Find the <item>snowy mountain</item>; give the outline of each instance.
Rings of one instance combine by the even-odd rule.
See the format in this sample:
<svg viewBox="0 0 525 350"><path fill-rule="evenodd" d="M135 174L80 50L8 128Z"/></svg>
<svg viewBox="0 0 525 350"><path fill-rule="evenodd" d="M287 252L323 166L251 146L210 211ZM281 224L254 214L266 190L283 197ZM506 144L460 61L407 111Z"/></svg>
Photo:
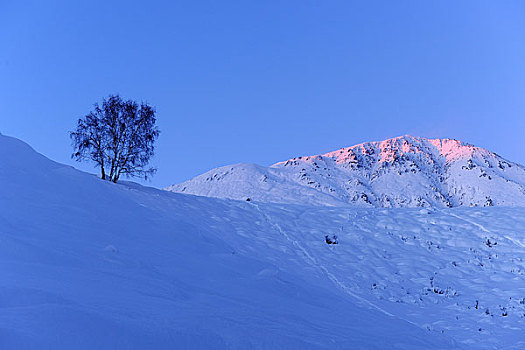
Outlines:
<svg viewBox="0 0 525 350"><path fill-rule="evenodd" d="M391 209L314 206L239 201L183 195L129 183L114 184L47 159L17 139L0 135L0 308L0 349L457 349L524 349L525 341L525 208L398 208ZM326 244L326 236L339 244Z"/></svg>
<svg viewBox="0 0 525 350"><path fill-rule="evenodd" d="M243 200L249 198L254 201L267 202L340 206L349 205L364 207L412 207L503 206L525 206L525 168L485 149L451 139L430 139L408 136L402 136L379 142L368 142L320 155L298 157L266 167L250 164L239 164L217 168L181 184L168 187L169 191L205 196Z"/></svg>

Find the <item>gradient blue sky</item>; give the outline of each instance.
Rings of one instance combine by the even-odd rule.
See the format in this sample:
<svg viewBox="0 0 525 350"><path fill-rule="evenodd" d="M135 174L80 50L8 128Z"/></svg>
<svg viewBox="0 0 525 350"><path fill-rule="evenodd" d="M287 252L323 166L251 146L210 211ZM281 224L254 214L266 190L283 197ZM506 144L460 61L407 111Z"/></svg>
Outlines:
<svg viewBox="0 0 525 350"><path fill-rule="evenodd" d="M90 164L81 165L70 159L71 150L68 131L73 129L77 119L88 112L94 103L111 93L119 93L124 97L147 101L158 109L158 124L162 131L154 161L159 170L150 184L159 187L182 181L217 166L241 162L250 162L267 165L295 156L320 153L366 141L379 140L404 134L420 136L457 138L490 149L511 160L525 164L525 1L167 1L44 1L0 0L0 132L20 138L51 159L94 172Z"/></svg>

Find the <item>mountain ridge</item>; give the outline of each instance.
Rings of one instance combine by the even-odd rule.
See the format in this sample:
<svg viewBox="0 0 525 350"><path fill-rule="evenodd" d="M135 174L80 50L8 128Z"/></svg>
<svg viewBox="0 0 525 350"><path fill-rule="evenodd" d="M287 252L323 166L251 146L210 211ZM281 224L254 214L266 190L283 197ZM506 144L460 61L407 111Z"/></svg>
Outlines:
<svg viewBox="0 0 525 350"><path fill-rule="evenodd" d="M301 204L329 205L334 206L345 205L377 207L409 207L428 206L445 207L468 206L525 206L525 168L519 164L511 162L488 150L456 139L444 138L433 139L404 135L382 141L365 142L322 154L296 157L266 167L247 164L238 164L214 169L181 184L169 186L166 190L197 195L241 200L249 198L256 201Z"/></svg>

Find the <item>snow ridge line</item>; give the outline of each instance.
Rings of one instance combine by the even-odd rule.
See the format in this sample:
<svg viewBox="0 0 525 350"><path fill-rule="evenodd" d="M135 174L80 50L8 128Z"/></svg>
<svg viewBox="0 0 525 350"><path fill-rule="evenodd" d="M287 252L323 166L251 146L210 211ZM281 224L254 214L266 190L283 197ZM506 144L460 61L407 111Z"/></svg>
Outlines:
<svg viewBox="0 0 525 350"><path fill-rule="evenodd" d="M365 304L371 307L388 316L392 317L396 317L395 315L390 313L366 299L356 294L349 289L345 284L340 281L323 265L318 262L300 243L289 236L278 224L273 222L269 216L259 208L257 204L253 203L254 208L255 207L268 223L271 226L302 252L306 258L307 262L311 265L320 269L334 284L340 288L346 293ZM414 323L404 320L409 323ZM421 327L417 325L415 326Z"/></svg>
<svg viewBox="0 0 525 350"><path fill-rule="evenodd" d="M492 233L482 225L475 222L471 220L461 217L460 216L450 212L448 212L449 215L461 220L470 224L477 227L484 232L488 233Z"/></svg>
<svg viewBox="0 0 525 350"><path fill-rule="evenodd" d="M475 222L471 220L463 218L455 214L451 213L449 213L450 215L470 224L477 227L484 232L488 233L492 233L491 231L487 229L482 225ZM520 247L525 248L525 244L518 240L509 236L510 235L503 235L504 238L510 241Z"/></svg>

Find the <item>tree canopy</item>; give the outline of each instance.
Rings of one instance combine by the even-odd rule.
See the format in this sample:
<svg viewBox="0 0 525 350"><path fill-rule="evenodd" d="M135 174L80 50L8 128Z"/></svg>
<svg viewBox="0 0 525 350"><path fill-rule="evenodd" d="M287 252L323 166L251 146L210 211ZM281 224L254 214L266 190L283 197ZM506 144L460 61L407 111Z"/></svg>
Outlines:
<svg viewBox="0 0 525 350"><path fill-rule="evenodd" d="M146 179L156 172L156 168L146 167L154 153L154 144L160 132L156 125L156 110L145 102L139 104L132 100L123 100L118 94L109 96L103 100L101 105L96 104L91 112L78 120L76 130L70 133L74 149L72 157L79 161L88 160L94 162L96 167L100 168L102 179L109 180L116 183L123 174L129 177L142 177Z"/></svg>

